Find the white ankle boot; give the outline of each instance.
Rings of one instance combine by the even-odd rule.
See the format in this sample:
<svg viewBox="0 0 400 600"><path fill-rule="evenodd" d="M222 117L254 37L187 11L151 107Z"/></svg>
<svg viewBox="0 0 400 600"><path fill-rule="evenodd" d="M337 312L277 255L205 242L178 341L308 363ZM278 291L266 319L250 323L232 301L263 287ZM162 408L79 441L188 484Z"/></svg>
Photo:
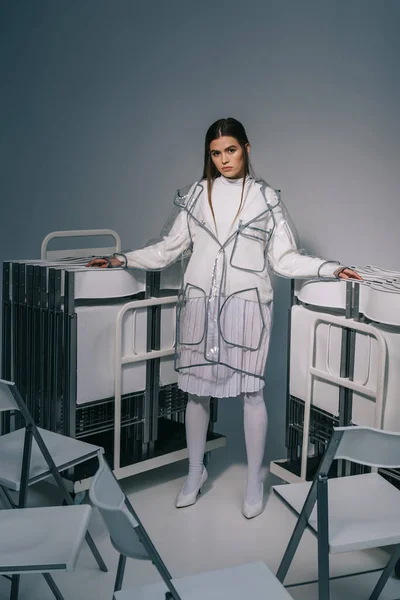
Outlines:
<svg viewBox="0 0 400 600"><path fill-rule="evenodd" d="M196 502L198 494L200 494L203 486L208 477L208 474L206 469L204 466L200 481L198 485L192 493L188 494L183 494L182 489L176 500L176 507L179 508L188 506L192 505Z"/></svg>
<svg viewBox="0 0 400 600"><path fill-rule="evenodd" d="M258 503L254 504L249 504L245 499L244 502L242 512L244 516L248 519L253 518L257 516L263 512L264 504L264 494L263 483L261 486L261 499Z"/></svg>

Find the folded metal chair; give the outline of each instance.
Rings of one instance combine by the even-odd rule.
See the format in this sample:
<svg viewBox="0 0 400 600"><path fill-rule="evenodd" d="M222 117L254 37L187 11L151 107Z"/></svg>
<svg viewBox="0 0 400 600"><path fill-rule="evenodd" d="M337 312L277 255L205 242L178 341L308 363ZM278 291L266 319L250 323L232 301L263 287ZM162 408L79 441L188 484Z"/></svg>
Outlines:
<svg viewBox="0 0 400 600"><path fill-rule="evenodd" d="M159 600L163 598L177 600L221 600L227 598L231 600L242 600L246 598L253 600L291 600L291 596L264 563L257 562L232 568L215 571L177 579L172 579L163 561L157 552L140 520L103 457L100 453L98 457L100 465L89 492L90 500L100 511L107 527L113 545L120 555L114 590L114 600ZM126 561L126 557L133 558L146 558L152 560L163 580L163 583L121 591Z"/></svg>
<svg viewBox="0 0 400 600"><path fill-rule="evenodd" d="M19 411L24 419L25 427L0 436L0 499L7 508L24 508L26 504L28 487L34 483L52 476L61 492L65 503L71 505L73 500L60 473L74 466L91 459L104 450L100 447L93 445L65 436L39 428L35 424L32 417L14 383L0 379L0 412L13 411ZM89 532L85 532L86 540L99 567L103 572L108 570ZM13 597L17 598L18 594L19 577L14 576L12 586ZM17 506L12 500L8 490L19 492L19 500Z"/></svg>
<svg viewBox="0 0 400 600"><path fill-rule="evenodd" d="M336 427L328 445L313 481L273 486L273 489L289 508L299 516L276 576L283 583L306 527L317 536L318 550L318 578L319 600L329 600L330 588L329 563L329 555L392 545L397 545L385 567L369 599L377 600L400 557L400 491L376 472L377 468L400 468L400 434L367 427L350 427ZM327 479L333 460L342 459L372 467L371 473Z"/></svg>
<svg viewBox="0 0 400 600"><path fill-rule="evenodd" d="M57 600L64 600L61 593L50 574L55 571L73 571L88 527L92 509L87 505L77 506L47 507L0 510L0 574L6 576L10 575L13 577L28 573L42 573L46 581ZM18 595L18 589L14 586L11 593L11 600L15 600Z"/></svg>

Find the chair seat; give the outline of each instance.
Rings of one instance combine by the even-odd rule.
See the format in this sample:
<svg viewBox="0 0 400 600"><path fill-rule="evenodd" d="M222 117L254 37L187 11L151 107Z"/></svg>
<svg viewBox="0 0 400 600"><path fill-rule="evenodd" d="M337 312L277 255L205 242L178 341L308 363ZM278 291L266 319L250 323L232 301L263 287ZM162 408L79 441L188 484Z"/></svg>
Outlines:
<svg viewBox="0 0 400 600"><path fill-rule="evenodd" d="M46 507L23 509L0 510L0 574L39 572L55 570L63 570L70 571L74 569L81 545L88 527L92 509L88 504L79 506Z"/></svg>
<svg viewBox="0 0 400 600"><path fill-rule="evenodd" d="M359 475L328 479L329 546L332 554L400 543L400 521L399 517L400 491L377 473ZM275 492L299 515L311 486L311 481L302 483L284 484L273 486ZM317 506L315 505L309 521L310 528L317 533Z"/></svg>
<svg viewBox="0 0 400 600"><path fill-rule="evenodd" d="M259 561L235 567L203 573L172 580L174 586L183 600L221 600L225 599L236 600L293 600L286 590L264 563ZM115 600L162 600L167 590L166 584L162 582L156 584L124 590L114 593Z"/></svg>
<svg viewBox="0 0 400 600"><path fill-rule="evenodd" d="M43 440L59 471L94 457L101 448L63 435L38 428ZM23 428L10 433L0 436L0 485L19 492L20 486L22 460L25 432ZM49 468L34 439L32 439L32 451L29 478L29 485L47 477L50 473Z"/></svg>

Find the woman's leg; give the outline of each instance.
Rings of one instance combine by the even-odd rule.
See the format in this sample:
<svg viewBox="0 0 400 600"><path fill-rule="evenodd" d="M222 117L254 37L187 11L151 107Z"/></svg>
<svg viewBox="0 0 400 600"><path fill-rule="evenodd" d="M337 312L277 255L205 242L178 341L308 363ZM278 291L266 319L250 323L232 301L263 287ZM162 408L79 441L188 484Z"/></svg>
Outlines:
<svg viewBox="0 0 400 600"><path fill-rule="evenodd" d="M199 484L203 470L203 464L207 434L210 415L210 397L202 397L189 394L189 399L187 404L185 421L186 427L186 435L189 458L189 472L181 493L186 495L192 493Z"/></svg>
<svg viewBox="0 0 400 600"><path fill-rule="evenodd" d="M245 494L245 501L251 505L257 504L261 500L262 490L262 481L261 472L265 448L265 444L267 428L267 413L263 393L263 388L257 392L242 395L244 407L244 427L246 448L248 465L246 489Z"/></svg>

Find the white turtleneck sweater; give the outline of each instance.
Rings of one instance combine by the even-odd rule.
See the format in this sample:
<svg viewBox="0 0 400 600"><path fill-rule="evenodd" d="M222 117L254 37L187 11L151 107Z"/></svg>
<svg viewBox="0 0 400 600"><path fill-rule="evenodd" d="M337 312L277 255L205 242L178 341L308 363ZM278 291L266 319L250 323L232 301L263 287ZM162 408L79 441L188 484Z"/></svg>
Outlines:
<svg viewBox="0 0 400 600"><path fill-rule="evenodd" d="M222 244L233 230L234 226L234 220L240 205L243 182L243 178L233 179L229 179L222 175L214 180L212 191L212 202L217 228L217 236ZM247 176L246 180L242 207L244 206L246 198L250 185L250 180ZM238 217L240 220L240 213Z"/></svg>

